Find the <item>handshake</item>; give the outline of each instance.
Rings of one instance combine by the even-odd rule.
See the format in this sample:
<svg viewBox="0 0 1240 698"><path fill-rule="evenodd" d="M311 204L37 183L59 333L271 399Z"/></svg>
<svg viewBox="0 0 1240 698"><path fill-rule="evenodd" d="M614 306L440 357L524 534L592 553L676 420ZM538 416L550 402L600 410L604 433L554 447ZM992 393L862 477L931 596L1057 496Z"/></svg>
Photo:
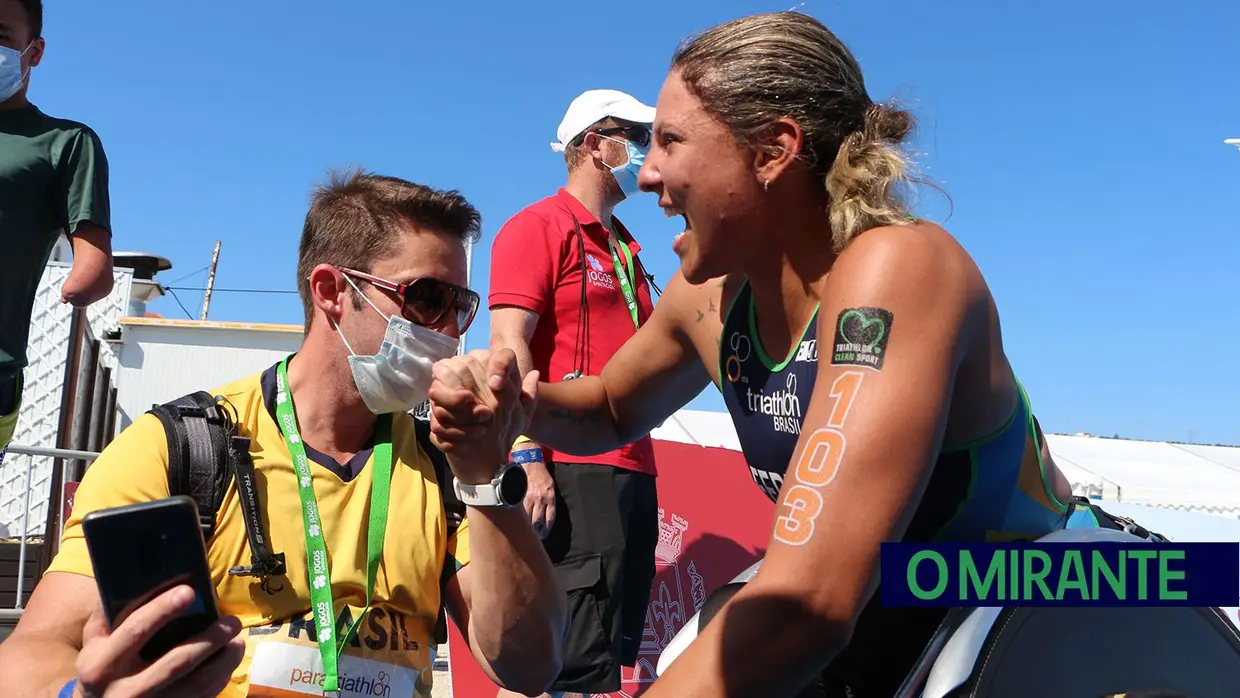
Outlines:
<svg viewBox="0 0 1240 698"><path fill-rule="evenodd" d="M457 479L464 484L482 484L490 482L499 467L508 462L512 444L526 429L532 417L537 397L538 371L532 370L522 380L514 352L508 348L495 351L477 350L438 361L432 369L433 381L429 390L431 435L433 443L446 455Z"/></svg>

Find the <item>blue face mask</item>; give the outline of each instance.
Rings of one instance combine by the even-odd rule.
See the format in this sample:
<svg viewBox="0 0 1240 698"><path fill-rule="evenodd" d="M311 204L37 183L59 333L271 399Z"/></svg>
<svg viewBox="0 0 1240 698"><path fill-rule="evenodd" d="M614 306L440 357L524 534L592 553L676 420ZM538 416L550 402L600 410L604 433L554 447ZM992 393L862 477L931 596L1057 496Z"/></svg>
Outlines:
<svg viewBox="0 0 1240 698"><path fill-rule="evenodd" d="M628 159L624 164L611 168L611 172L625 197L631 197L639 192L638 181L638 175L648 151L648 147L641 147L631 141L609 138L607 139L624 143Z"/></svg>
<svg viewBox="0 0 1240 698"><path fill-rule="evenodd" d="M11 48L0 46L0 102L6 101L19 91L26 78L26 74L21 69L21 58L30 47L29 44L26 49L20 52Z"/></svg>

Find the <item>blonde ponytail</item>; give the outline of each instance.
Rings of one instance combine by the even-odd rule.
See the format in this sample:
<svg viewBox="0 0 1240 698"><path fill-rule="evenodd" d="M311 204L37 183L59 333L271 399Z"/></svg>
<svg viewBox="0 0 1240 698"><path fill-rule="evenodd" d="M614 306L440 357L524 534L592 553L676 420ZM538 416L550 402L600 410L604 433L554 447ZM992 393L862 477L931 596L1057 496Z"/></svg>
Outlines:
<svg viewBox="0 0 1240 698"><path fill-rule="evenodd" d="M860 233L872 228L907 223L912 219L904 196L906 187L917 180L911 173L909 160L903 149L903 143L913 129L915 121L910 113L881 104L872 104L866 111L862 128L845 137L825 178L825 186L829 196L829 217L835 251L840 252Z"/></svg>

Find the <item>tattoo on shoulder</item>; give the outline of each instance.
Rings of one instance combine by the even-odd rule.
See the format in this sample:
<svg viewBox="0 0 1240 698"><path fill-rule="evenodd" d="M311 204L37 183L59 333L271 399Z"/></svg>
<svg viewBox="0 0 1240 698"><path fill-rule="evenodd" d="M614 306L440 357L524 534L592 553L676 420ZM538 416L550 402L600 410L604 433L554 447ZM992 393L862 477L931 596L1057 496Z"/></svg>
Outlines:
<svg viewBox="0 0 1240 698"><path fill-rule="evenodd" d="M547 413L549 417L559 420L568 421L576 426L584 426L596 422L602 417L603 413L602 407L589 410L577 410L565 409L549 410Z"/></svg>
<svg viewBox="0 0 1240 698"><path fill-rule="evenodd" d="M881 371L884 361L893 323L893 314L886 309L873 307L845 308L837 318L831 360L831 365L854 365L866 367Z"/></svg>
<svg viewBox="0 0 1240 698"><path fill-rule="evenodd" d="M697 316L695 322L700 323L708 316L713 317L717 316L717 307L712 298L708 300L708 308L705 312L699 309L695 309Z"/></svg>

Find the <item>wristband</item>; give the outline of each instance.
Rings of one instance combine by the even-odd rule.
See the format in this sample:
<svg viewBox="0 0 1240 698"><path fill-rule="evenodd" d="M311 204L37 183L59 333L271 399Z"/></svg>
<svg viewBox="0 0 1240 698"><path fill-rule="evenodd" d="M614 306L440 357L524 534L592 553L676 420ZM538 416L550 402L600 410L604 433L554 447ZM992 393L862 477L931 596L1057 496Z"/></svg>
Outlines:
<svg viewBox="0 0 1240 698"><path fill-rule="evenodd" d="M541 448L535 447L533 448L524 449L514 451L510 454L511 462L515 464L524 464L538 462L544 462L543 453Z"/></svg>
<svg viewBox="0 0 1240 698"><path fill-rule="evenodd" d="M72 698L78 680L75 677L65 684L57 695L57 698Z"/></svg>

